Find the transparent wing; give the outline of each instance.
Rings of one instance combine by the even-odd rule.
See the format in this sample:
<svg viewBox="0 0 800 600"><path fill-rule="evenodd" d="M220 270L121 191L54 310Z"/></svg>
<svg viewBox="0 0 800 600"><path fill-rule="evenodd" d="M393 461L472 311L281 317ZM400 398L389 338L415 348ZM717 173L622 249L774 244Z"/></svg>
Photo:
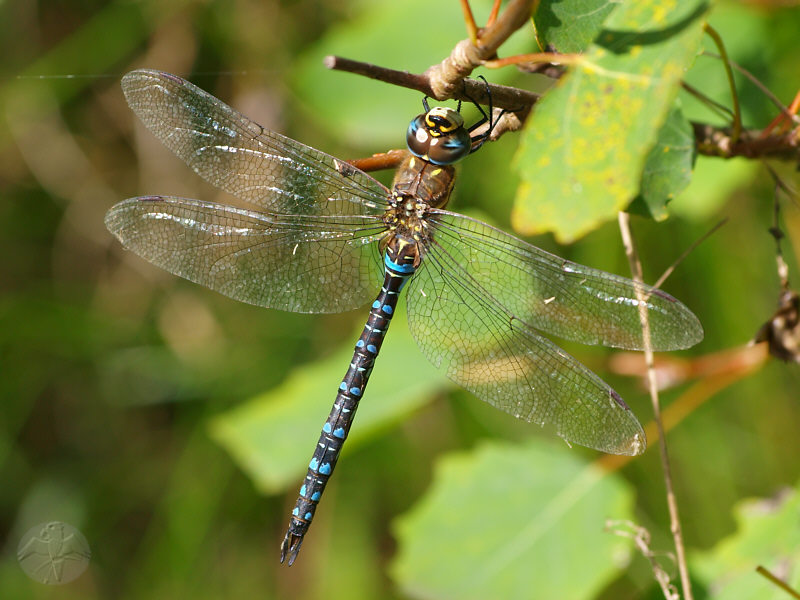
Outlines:
<svg viewBox="0 0 800 600"><path fill-rule="evenodd" d="M379 217L366 215L330 216L266 214L208 202L172 197L153 196L128 199L110 208L105 219L106 226L125 247L161 268L243 302L295 312L314 313L342 312L362 305L374 296L383 279L383 270L378 243L385 226Z"/></svg>
<svg viewBox="0 0 800 600"><path fill-rule="evenodd" d="M408 285L408 310L410 330L425 356L451 379L491 405L525 421L552 425L559 436L570 442L615 454L637 455L643 452L646 445L645 435L638 421L616 392L589 370L551 342L540 336L503 309L454 257L434 240L422 265Z"/></svg>
<svg viewBox="0 0 800 600"><path fill-rule="evenodd" d="M662 291L626 278L578 264L553 255L480 221L447 211L433 210L427 221L432 224L434 242L456 262L464 276L493 296L504 309L532 329L587 344L595 344L635 350L644 348L637 293L646 296L652 349L665 351L691 347L703 338L703 329L697 317L682 303Z"/></svg>
<svg viewBox="0 0 800 600"><path fill-rule="evenodd" d="M174 75L152 70L138 70L126 74L122 80L122 88L129 105L150 131L197 173L209 182L263 210L288 214L335 215L382 214L389 192L384 186L363 172L329 155L264 128L192 84Z"/></svg>

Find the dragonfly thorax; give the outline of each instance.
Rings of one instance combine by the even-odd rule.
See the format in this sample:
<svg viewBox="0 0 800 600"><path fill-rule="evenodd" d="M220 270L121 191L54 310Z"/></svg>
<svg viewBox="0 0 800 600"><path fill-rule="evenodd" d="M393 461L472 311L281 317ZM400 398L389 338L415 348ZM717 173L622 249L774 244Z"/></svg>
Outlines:
<svg viewBox="0 0 800 600"><path fill-rule="evenodd" d="M457 111L447 107L435 107L427 112L419 115L412 120L407 131L407 145L412 154L426 161L439 165L450 165L465 157L471 150L472 143L469 132L465 129L463 118Z"/></svg>
<svg viewBox="0 0 800 600"><path fill-rule="evenodd" d="M409 154L396 171L392 187L389 210L395 213L414 214L422 218L427 208L444 208L448 202L453 185L455 176L454 166L446 165L438 165Z"/></svg>

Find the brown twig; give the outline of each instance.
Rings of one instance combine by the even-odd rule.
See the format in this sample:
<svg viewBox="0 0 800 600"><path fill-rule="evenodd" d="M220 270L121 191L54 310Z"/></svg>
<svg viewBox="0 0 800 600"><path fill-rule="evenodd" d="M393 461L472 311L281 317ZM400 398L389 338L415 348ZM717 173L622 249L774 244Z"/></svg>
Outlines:
<svg viewBox="0 0 800 600"><path fill-rule="evenodd" d="M394 85L416 90L430 97L436 98L427 72L422 74L413 74L406 71L400 71L336 56L327 56L324 60L325 66L330 69L345 71L385 82ZM529 108L538 101L540 95L514 87L488 83L488 88L491 95L491 102L493 106L516 111ZM470 79L465 79L462 86L452 95L452 99L468 102L474 101L484 105L489 105L486 82Z"/></svg>
<svg viewBox="0 0 800 600"><path fill-rule="evenodd" d="M727 127L723 128L703 123L691 122L698 154L725 158L743 157L748 158L775 158L796 161L800 156L800 142L797 137L790 132L785 134L771 135L761 138L758 130L743 130L736 140L733 136L733 132Z"/></svg>
<svg viewBox="0 0 800 600"><path fill-rule="evenodd" d="M640 316L643 335L645 360L647 365L648 386L656 425L658 431L659 445L671 526L684 599L689 600L693 599L686 558L676 497L674 492L669 459L661 414L657 380L654 365L652 346L650 342L650 324L643 292L636 292L640 297ZM629 214L621 211L618 216L620 230L634 281L642 282L642 270L630 228L630 219Z"/></svg>
<svg viewBox="0 0 800 600"><path fill-rule="evenodd" d="M433 97L440 100L452 98L460 91L460 82L485 61L493 58L501 45L518 29L527 23L532 12L533 0L511 0L504 10L495 21L480 31L476 43L467 38L456 45L450 55L437 65L432 66L425 72L431 87Z"/></svg>

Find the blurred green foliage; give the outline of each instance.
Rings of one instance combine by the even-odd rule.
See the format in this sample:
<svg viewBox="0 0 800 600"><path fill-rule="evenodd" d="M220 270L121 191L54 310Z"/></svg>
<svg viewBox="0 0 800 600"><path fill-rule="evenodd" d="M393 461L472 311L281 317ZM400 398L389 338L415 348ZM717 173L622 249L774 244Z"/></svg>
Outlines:
<svg viewBox="0 0 800 600"><path fill-rule="evenodd" d="M120 75L141 66L183 75L265 125L345 159L400 146L408 120L420 109L419 95L323 68L318 58L333 52L399 69L420 70L440 61L465 32L457 2L269 0L32 2L11 0L0 4L0 291L0 534L5 551L0 566L0 598L340 598L447 597L453 583L425 575L457 574L468 533L459 522L478 519L481 530L508 529L508 517L553 528L546 548L531 546L532 556L560 557L551 568L484 563L474 568L499 569L495 590L514 588L519 597L537 598L565 570L588 583L572 597L645 598L655 588L648 564L613 537L603 541L601 512L540 517L548 497L577 484L596 454L582 449L544 451L538 432L442 382L416 351L398 318L383 352L408 353L412 383L394 381L385 356L379 360L360 416L295 567L278 566L278 548L307 458L323 420L366 311L330 316L293 315L241 305L163 273L120 249L103 227L103 213L121 198L154 192L223 201L136 123L119 90ZM797 584L797 559L780 543L739 543L753 552L741 558L728 538L775 530L796 541L795 495L766 515L783 523L775 529L746 512L747 526L737 521L742 498L771 496L800 479L798 379L796 368L770 361L761 371L714 396L669 434L677 494L698 584L710 588L727 573L764 584L746 565L773 564L785 552ZM647 277L651 281L722 215L732 220L685 261L664 287L698 313L707 336L686 358L744 344L774 310L778 291L771 238L772 184L761 166L742 160L699 158L690 185L666 206L671 219L633 221ZM765 1L719 3L709 17L736 59L787 103L798 88L796 48L800 11ZM57 518L82 530L94 552L87 573L67 586L47 587L27 579L13 556L20 538L32 525ZM655 550L671 547L658 455L653 449L587 491L615 518L631 516L651 531ZM518 177L508 169L518 136L507 135L463 163L452 206L508 227ZM581 263L625 274L627 267L614 224L605 224L567 248L544 236L534 242ZM610 350L569 346L568 350L603 375L647 422L650 409L636 382L606 372ZM698 56L686 80L719 102L730 105L723 69L713 58ZM776 113L760 92L737 74L746 126L764 126ZM507 472L491 461L516 465L531 501L480 485ZM794 280L800 251L800 219L794 206L786 205L785 248ZM447 514L457 528L426 547L425 519ZM720 124L719 117L688 95L680 95L685 118ZM486 77L526 87L543 85L509 69ZM505 54L534 50L532 29L517 33ZM544 3L557 18L566 4L586 10L611 2ZM280 438L259 417L286 416ZM472 2L479 23L488 15L489 2ZM276 464L247 462L256 448ZM458 480L463 505L446 496ZM268 486L263 479L267 466L278 473ZM666 405L678 398L681 389L663 394ZM587 43L564 31L563 40Z"/></svg>

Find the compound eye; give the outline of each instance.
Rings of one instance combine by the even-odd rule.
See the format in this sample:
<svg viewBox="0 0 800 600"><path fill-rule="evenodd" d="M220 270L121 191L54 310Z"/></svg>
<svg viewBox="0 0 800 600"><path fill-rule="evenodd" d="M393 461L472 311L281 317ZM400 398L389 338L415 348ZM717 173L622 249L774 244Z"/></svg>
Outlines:
<svg viewBox="0 0 800 600"><path fill-rule="evenodd" d="M428 151L428 160L433 163L439 165L447 165L452 164L462 159L470 153L472 142L469 134L462 126L449 134L432 139Z"/></svg>
<svg viewBox="0 0 800 600"><path fill-rule="evenodd" d="M420 114L412 120L408 127L406 139L408 147L412 154L419 157L424 157L427 153L432 139L427 126L425 114Z"/></svg>

